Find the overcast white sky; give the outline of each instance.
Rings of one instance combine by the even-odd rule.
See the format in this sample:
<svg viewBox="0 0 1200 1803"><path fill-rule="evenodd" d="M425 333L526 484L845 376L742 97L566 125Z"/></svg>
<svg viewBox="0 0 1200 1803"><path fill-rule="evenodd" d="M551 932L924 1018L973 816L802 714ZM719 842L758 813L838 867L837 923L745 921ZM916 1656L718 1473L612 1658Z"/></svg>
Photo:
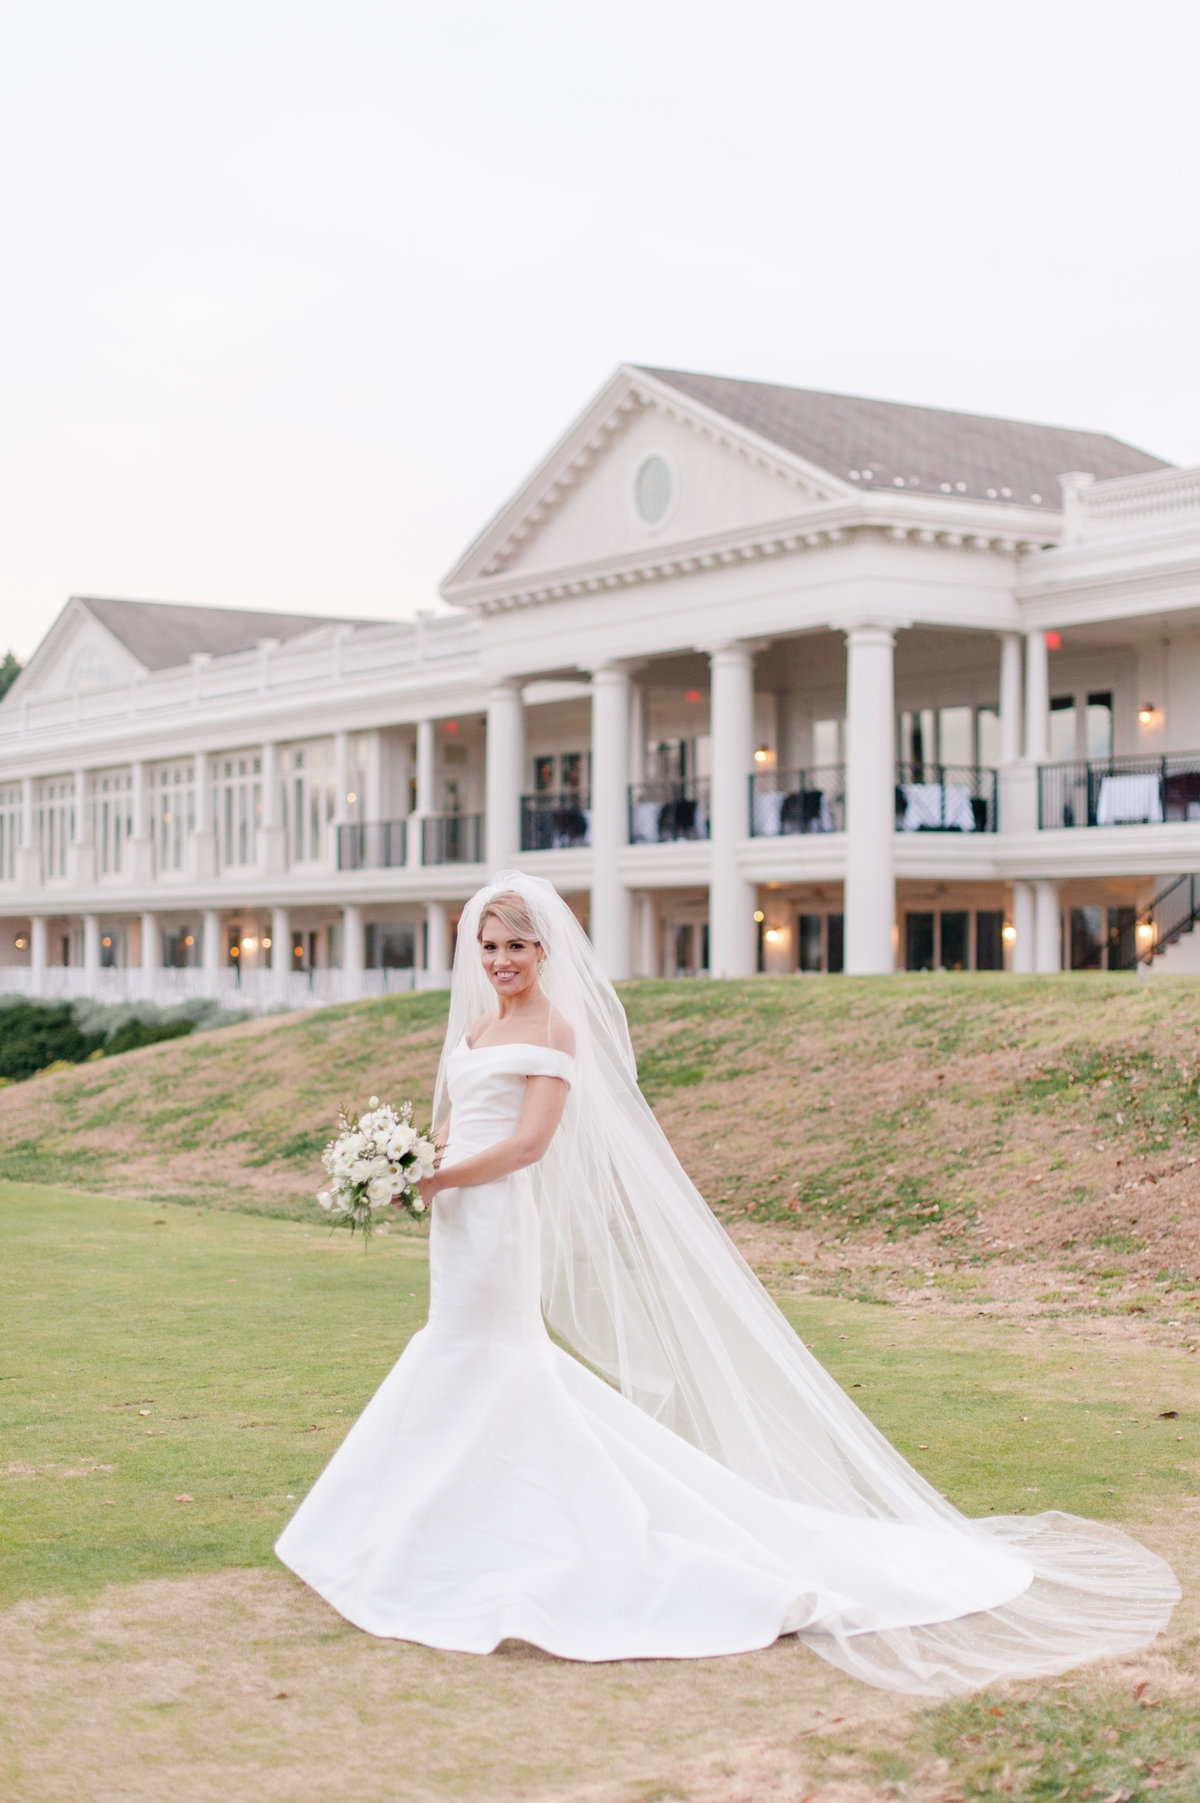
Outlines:
<svg viewBox="0 0 1200 1803"><path fill-rule="evenodd" d="M1176 462L1200 463L1200 371L1197 354L1200 7L1184 0L597 0L153 0L8 0L0 42L0 644L27 656L70 592L395 617L432 604L438 578L618 362L632 360L1111 431Z"/></svg>

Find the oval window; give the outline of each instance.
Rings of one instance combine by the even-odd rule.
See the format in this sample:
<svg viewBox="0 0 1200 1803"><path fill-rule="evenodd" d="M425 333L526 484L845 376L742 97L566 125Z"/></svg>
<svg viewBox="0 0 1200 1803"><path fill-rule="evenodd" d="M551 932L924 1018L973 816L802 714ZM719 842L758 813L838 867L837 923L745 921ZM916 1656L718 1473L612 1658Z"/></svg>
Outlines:
<svg viewBox="0 0 1200 1803"><path fill-rule="evenodd" d="M635 499L638 513L645 523L652 525L660 523L666 515L671 500L672 482L670 469L665 459L659 455L652 455L642 463L635 480Z"/></svg>

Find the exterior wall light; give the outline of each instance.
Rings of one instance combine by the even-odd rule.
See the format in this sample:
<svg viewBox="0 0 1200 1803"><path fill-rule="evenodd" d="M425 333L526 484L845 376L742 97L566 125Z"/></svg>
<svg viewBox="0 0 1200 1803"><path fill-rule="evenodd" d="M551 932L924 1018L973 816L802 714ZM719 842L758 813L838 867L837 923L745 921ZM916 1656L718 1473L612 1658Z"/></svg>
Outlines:
<svg viewBox="0 0 1200 1803"><path fill-rule="evenodd" d="M110 936L104 936L101 942L103 947L110 948L112 944L112 940Z"/></svg>
<svg viewBox="0 0 1200 1803"><path fill-rule="evenodd" d="M1154 936L1154 924L1148 921L1143 921L1138 924L1137 930L1138 936L1141 940L1148 940Z"/></svg>
<svg viewBox="0 0 1200 1803"><path fill-rule="evenodd" d="M257 940L255 936L245 936L241 942L242 948L248 951L253 951L257 945Z"/></svg>
<svg viewBox="0 0 1200 1803"><path fill-rule="evenodd" d="M304 954L304 948L302 944L296 944L293 948L293 955L297 958L302 958Z"/></svg>
<svg viewBox="0 0 1200 1803"><path fill-rule="evenodd" d="M1152 703L1146 702L1140 708L1138 714L1138 721L1143 726L1150 726L1155 720L1155 709Z"/></svg>
<svg viewBox="0 0 1200 1803"><path fill-rule="evenodd" d="M229 953L230 957L236 960L240 957L240 947L235 944L229 948Z"/></svg>
<svg viewBox="0 0 1200 1803"><path fill-rule="evenodd" d="M357 802L357 794L354 792L348 792L346 799L348 804L353 805Z"/></svg>
<svg viewBox="0 0 1200 1803"><path fill-rule="evenodd" d="M186 947L190 947L194 945L194 935L188 934L183 937L183 943Z"/></svg>
<svg viewBox="0 0 1200 1803"><path fill-rule="evenodd" d="M755 922L760 924L764 921L765 917L763 910L759 909L755 909L753 918Z"/></svg>
<svg viewBox="0 0 1200 1803"><path fill-rule="evenodd" d="M272 940L269 936L262 939L262 945L264 949L270 949L272 945Z"/></svg>
<svg viewBox="0 0 1200 1803"><path fill-rule="evenodd" d="M778 927L771 927L766 930L765 937L766 941L772 945L780 943L784 937L784 933L782 929Z"/></svg>
<svg viewBox="0 0 1200 1803"><path fill-rule="evenodd" d="M27 949L28 941L26 936L17 936L14 941L15 949L22 950Z"/></svg>
<svg viewBox="0 0 1200 1803"><path fill-rule="evenodd" d="M759 745L754 752L754 760L757 765L764 765L768 762L770 753L768 747L764 745Z"/></svg>
<svg viewBox="0 0 1200 1803"><path fill-rule="evenodd" d="M1015 927L1011 924L1005 924L1002 930L1002 938L1007 942L1011 942L1015 941L1017 936Z"/></svg>

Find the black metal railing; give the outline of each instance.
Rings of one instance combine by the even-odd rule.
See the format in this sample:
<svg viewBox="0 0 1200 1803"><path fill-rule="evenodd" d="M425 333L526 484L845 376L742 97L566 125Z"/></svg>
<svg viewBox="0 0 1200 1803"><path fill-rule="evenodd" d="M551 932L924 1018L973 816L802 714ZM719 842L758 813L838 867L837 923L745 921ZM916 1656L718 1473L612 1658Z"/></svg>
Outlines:
<svg viewBox="0 0 1200 1803"><path fill-rule="evenodd" d="M752 837L841 832L845 829L845 768L840 765L799 770L758 770L749 777L749 830Z"/></svg>
<svg viewBox="0 0 1200 1803"><path fill-rule="evenodd" d="M995 769L973 766L949 766L928 762L896 765L895 804L896 831L993 832L997 830L997 778Z"/></svg>
<svg viewBox="0 0 1200 1803"><path fill-rule="evenodd" d="M1039 826L1045 829L1134 824L1156 824L1200 819L1200 753L1178 753L1159 756L1134 755L1039 766Z"/></svg>
<svg viewBox="0 0 1200 1803"><path fill-rule="evenodd" d="M425 816L421 823L422 863L428 865L482 862L484 857L484 817L478 814L456 814L440 816Z"/></svg>
<svg viewBox="0 0 1200 1803"><path fill-rule="evenodd" d="M347 823L339 825L337 839L337 861L339 870L400 867L406 862L406 821L401 819L392 821Z"/></svg>
<svg viewBox="0 0 1200 1803"><path fill-rule="evenodd" d="M706 840L710 834L710 789L709 778L662 779L631 785L628 792L628 827L630 844Z"/></svg>
<svg viewBox="0 0 1200 1803"><path fill-rule="evenodd" d="M1156 896L1150 906L1139 918L1139 926L1148 926L1150 930L1139 938L1139 954L1148 965L1153 958L1194 928L1200 915L1200 878L1193 874L1178 877Z"/></svg>
<svg viewBox="0 0 1200 1803"><path fill-rule="evenodd" d="M528 851L570 848L591 844L590 798L585 791L569 791L560 793L546 792L521 796L521 850Z"/></svg>

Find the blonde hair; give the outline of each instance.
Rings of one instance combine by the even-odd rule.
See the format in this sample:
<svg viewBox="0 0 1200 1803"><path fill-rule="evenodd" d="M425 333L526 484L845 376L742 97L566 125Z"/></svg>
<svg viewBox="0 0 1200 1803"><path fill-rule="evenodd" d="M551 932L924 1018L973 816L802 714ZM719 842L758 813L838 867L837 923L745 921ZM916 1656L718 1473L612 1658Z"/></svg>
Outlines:
<svg viewBox="0 0 1200 1803"><path fill-rule="evenodd" d="M517 891L501 889L485 905L481 914L476 940L482 942L486 922L489 917L496 917L505 929L516 936L542 945L525 900Z"/></svg>

